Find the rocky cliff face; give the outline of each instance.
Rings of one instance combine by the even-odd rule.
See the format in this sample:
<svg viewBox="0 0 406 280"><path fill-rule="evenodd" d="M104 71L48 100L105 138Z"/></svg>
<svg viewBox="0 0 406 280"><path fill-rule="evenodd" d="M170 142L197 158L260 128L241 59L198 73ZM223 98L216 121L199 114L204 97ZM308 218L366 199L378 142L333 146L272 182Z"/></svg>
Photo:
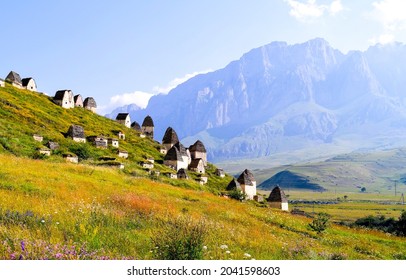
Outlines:
<svg viewBox="0 0 406 280"><path fill-rule="evenodd" d="M320 144L342 145L344 140L351 143L351 148L380 145L396 131L399 142L406 133L403 129L406 122L406 89L406 47L402 45L372 47L365 52L356 51L344 54L333 48L324 39L315 39L301 44L291 45L281 42L276 42L252 50L222 69L210 73L198 75L175 88L166 95L153 96L145 110L130 111L132 118L141 119L148 114L152 116L156 125L156 139L160 141L166 128L171 125L184 140L191 143L199 137L205 144L211 160L219 161L225 159L264 156L301 149ZM356 139L362 139L368 136L368 141L350 141L354 134ZM372 137L379 131L379 140Z"/></svg>

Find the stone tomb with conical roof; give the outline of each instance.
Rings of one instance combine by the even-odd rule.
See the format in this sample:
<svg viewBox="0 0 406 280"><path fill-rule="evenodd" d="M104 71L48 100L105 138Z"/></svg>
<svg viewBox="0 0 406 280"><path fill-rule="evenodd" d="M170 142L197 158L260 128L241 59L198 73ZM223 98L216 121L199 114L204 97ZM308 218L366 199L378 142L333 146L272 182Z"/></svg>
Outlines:
<svg viewBox="0 0 406 280"><path fill-rule="evenodd" d="M251 171L247 169L245 169L238 178L237 181L240 185L241 189L246 196L247 201L248 200L253 200L255 195L256 195L256 181Z"/></svg>
<svg viewBox="0 0 406 280"><path fill-rule="evenodd" d="M153 139L154 135L154 124L152 119L149 115L147 116L146 116L143 122L141 127L142 135L149 138Z"/></svg>
<svg viewBox="0 0 406 280"><path fill-rule="evenodd" d="M275 208L280 209L284 211L289 211L288 208L288 200L283 190L277 185L278 186L274 187L269 196L267 200L268 200L268 203L271 208Z"/></svg>
<svg viewBox="0 0 406 280"><path fill-rule="evenodd" d="M93 111L91 112L96 113L97 105L95 99L92 97L88 97L84 100L83 105L83 107L88 110Z"/></svg>
<svg viewBox="0 0 406 280"><path fill-rule="evenodd" d="M189 147L189 149L190 155L192 160L201 158L203 161L204 166L207 166L207 152L205 147L203 143L199 140L197 140L194 144Z"/></svg>
<svg viewBox="0 0 406 280"><path fill-rule="evenodd" d="M141 132L141 127L138 122L134 121L131 125L131 128L136 131Z"/></svg>
<svg viewBox="0 0 406 280"><path fill-rule="evenodd" d="M186 165L186 170L191 161L191 157L188 149L185 148L184 145L179 142L178 142L172 147L176 147L179 151L183 161L184 161Z"/></svg>
<svg viewBox="0 0 406 280"><path fill-rule="evenodd" d="M188 165L188 164L187 160L186 163L183 159L182 155L177 146L173 145L172 148L170 148L164 158L164 165L165 165L172 168L177 171L182 168L187 169Z"/></svg>
<svg viewBox="0 0 406 280"><path fill-rule="evenodd" d="M175 144L179 142L179 140L176 132L172 127L168 127L166 130L162 140L162 144L165 148L167 151L172 148Z"/></svg>

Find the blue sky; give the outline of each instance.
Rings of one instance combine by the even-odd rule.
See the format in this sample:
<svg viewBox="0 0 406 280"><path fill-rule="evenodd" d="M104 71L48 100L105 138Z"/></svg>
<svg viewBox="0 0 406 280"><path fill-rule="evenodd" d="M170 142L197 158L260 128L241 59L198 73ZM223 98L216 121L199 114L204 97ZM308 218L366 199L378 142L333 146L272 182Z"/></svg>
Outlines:
<svg viewBox="0 0 406 280"><path fill-rule="evenodd" d="M0 75L4 78L10 70L18 71L23 77L35 77L40 91L52 96L58 89L70 89L76 94L95 97L99 107L99 113L104 114L123 104L136 103L144 106L151 95L161 92L165 93L174 86L197 73L205 72L222 68L251 49L276 41L285 41L291 44L303 42L316 37L325 38L333 47L345 52L352 50L364 50L377 43L389 44L395 41L406 43L406 1L402 0L249 0L206 0L202 1L184 0L114 1L98 0L20 1L2 1L0 23L2 27L0 43L1 56Z"/></svg>

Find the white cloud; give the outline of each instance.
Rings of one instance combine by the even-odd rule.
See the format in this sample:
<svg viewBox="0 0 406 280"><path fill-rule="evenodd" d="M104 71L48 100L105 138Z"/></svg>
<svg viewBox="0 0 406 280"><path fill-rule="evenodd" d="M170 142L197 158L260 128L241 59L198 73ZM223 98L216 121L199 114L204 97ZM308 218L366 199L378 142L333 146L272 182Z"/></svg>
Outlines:
<svg viewBox="0 0 406 280"><path fill-rule="evenodd" d="M152 91L156 94L166 94L171 90L178 86L178 85L183 83L193 77L200 74L204 74L209 72L213 70L205 70L203 71L195 72L190 74L186 74L186 75L180 78L176 78L171 81L165 86L157 86L153 87Z"/></svg>
<svg viewBox="0 0 406 280"><path fill-rule="evenodd" d="M135 92L116 95L111 97L109 102L107 105L101 106L98 108L98 112L100 112L100 114L105 114L109 113L115 109L115 108L131 104L135 104L144 109L147 105L149 100L154 94L146 92L139 91L135 91Z"/></svg>
<svg viewBox="0 0 406 280"><path fill-rule="evenodd" d="M204 70L206 71L195 72L190 74L186 74L186 75L180 78L176 78L171 81L165 86L154 86L151 92L136 91L129 93L119 94L111 97L109 103L106 105L98 107L98 111L102 114L110 113L113 110L118 107L131 104L135 104L144 109L148 104L149 101L152 96L160 94L167 94L171 90L180 84L197 75L210 72L212 70Z"/></svg>
<svg viewBox="0 0 406 280"><path fill-rule="evenodd" d="M406 1L402 0L382 0L384 1L374 2L372 4L374 8L372 12L372 16L382 24L386 30L392 30L390 31L401 30L406 30L406 12L405 14L406 7Z"/></svg>
<svg viewBox="0 0 406 280"><path fill-rule="evenodd" d="M322 17L326 12L333 16L340 12L344 9L341 0L333 0L329 5L323 4L319 4L314 0L308 0L305 2L294 0L285 0L291 9L289 14L295 18L300 21L308 21L313 19Z"/></svg>
<svg viewBox="0 0 406 280"><path fill-rule="evenodd" d="M136 91L132 93L126 93L118 95L116 95L110 98L110 105L114 107L125 106L123 105L133 104L133 103L141 107L141 108L145 108L147 106L149 99L154 95L151 93L139 91Z"/></svg>
<svg viewBox="0 0 406 280"><path fill-rule="evenodd" d="M384 0L380 1L372 2L373 10L369 13L369 17L378 22L382 25L383 30L381 34L370 39L369 42L374 45L378 43L383 44L389 44L395 41L396 34L402 31L406 30L406 13L404 12L406 9L406 1L402 0Z"/></svg>
<svg viewBox="0 0 406 280"><path fill-rule="evenodd" d="M329 12L331 15L335 15L340 12L344 9L342 4L341 1L342 0L336 0L331 3L329 8Z"/></svg>
<svg viewBox="0 0 406 280"><path fill-rule="evenodd" d="M323 8L315 3L315 0L309 0L305 3L303 3L298 1L290 0L285 1L288 3L291 8L289 14L299 20L305 20L311 18L315 18L320 17L324 14Z"/></svg>

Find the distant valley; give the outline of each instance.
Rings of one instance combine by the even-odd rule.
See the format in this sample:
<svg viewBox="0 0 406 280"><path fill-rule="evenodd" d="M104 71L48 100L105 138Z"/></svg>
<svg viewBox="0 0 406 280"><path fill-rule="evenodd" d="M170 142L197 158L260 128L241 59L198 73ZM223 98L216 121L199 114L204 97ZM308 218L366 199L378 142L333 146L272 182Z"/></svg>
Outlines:
<svg viewBox="0 0 406 280"><path fill-rule="evenodd" d="M406 149L394 149L365 153L353 153L336 156L326 160L317 162L278 166L277 167L259 170L255 170L256 177L259 183L258 188L265 190L270 190L274 185L278 184L291 189L308 190L312 191L347 192L361 192L363 187L365 192L372 193L395 194L395 190L399 198L401 193L406 193Z"/></svg>

